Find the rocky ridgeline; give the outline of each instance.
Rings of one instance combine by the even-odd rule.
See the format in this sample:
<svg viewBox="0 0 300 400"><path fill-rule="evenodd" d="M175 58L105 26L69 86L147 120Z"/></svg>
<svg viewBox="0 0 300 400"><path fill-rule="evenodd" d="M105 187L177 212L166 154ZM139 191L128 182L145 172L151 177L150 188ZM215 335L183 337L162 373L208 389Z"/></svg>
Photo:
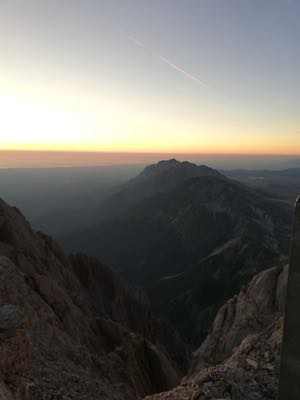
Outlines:
<svg viewBox="0 0 300 400"><path fill-rule="evenodd" d="M147 397L147 400L254 400L276 399L277 394L278 380L283 323L283 311L288 272L288 267L266 270L255 276L249 285L243 288L239 294L231 299L219 310L210 333L199 349L195 353L191 369L180 385L171 391Z"/></svg>
<svg viewBox="0 0 300 400"><path fill-rule="evenodd" d="M135 399L174 387L182 376L188 361L187 349L176 332L165 323L154 318L146 297L141 291L132 289L109 269L96 260L82 255L67 257L57 243L43 233L35 233L19 211L0 201L0 399L26 400L75 399Z"/></svg>

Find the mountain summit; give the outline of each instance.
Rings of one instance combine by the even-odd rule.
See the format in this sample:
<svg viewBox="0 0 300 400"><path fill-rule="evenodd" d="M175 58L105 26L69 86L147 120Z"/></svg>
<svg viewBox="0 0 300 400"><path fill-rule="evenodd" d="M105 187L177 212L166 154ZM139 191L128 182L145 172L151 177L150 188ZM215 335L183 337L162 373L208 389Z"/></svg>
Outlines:
<svg viewBox="0 0 300 400"><path fill-rule="evenodd" d="M221 173L213 169L203 165L199 166L193 163L186 161L181 162L175 159L171 159L169 160L164 160L146 167L139 175L128 182L127 188L129 189L134 186L135 190L139 186L143 185L143 197L147 197L159 192L166 192L174 188L179 184L190 178L209 176L213 176L226 179Z"/></svg>
<svg viewBox="0 0 300 400"><path fill-rule="evenodd" d="M201 176L222 176L219 172L213 169L203 165L199 166L193 163L186 161L181 162L175 159L171 159L169 160L163 160L155 164L146 167L137 178L134 179L134 181L144 179L154 178L169 177L175 178L177 181L181 179L187 179L192 177Z"/></svg>
<svg viewBox="0 0 300 400"><path fill-rule="evenodd" d="M191 178L204 177L215 177L220 179L227 180L225 176L213 169L206 166L199 166L193 163L186 161L181 162L175 159L163 160L157 163L147 166L142 172L135 177L131 179L125 184L102 205L99 214L103 215L105 219L114 217L118 217L122 215L127 214L129 209L133 208L142 201L161 193L167 193L174 189L179 185Z"/></svg>

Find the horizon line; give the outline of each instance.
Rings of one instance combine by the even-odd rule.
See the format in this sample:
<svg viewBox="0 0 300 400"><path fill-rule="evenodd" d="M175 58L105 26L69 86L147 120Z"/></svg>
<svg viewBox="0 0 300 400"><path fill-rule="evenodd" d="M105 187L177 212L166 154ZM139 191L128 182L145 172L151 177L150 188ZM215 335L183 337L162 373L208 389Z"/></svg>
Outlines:
<svg viewBox="0 0 300 400"><path fill-rule="evenodd" d="M260 152L262 153L254 152L204 152L198 151L194 152L186 151L145 151L141 150L141 151L136 150L126 151L118 150L114 151L110 150L79 150L71 149L69 150L59 149L0 149L0 153L36 153L77 154L108 154L141 155L173 155L210 156L265 156L300 157L300 153L268 153Z"/></svg>

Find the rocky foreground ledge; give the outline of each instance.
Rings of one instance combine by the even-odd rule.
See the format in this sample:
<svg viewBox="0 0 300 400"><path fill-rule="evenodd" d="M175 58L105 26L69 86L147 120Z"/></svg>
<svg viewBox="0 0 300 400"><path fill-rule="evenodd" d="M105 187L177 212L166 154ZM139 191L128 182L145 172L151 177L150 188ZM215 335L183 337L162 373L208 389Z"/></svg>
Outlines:
<svg viewBox="0 0 300 400"><path fill-rule="evenodd" d="M288 273L288 267L280 267L267 270L254 277L250 284L241 290L240 294L227 302L218 312L211 332L200 348L194 355L193 364L188 376L184 378L179 386L168 392L146 397L147 400L256 400L276 399L277 395L280 363L280 352L283 328L283 312Z"/></svg>

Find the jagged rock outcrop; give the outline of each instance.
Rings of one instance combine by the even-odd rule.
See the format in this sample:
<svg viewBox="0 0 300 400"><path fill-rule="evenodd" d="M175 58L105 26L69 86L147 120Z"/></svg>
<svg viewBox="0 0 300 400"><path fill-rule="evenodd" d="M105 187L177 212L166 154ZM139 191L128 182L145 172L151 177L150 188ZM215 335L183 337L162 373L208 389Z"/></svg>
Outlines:
<svg viewBox="0 0 300 400"><path fill-rule="evenodd" d="M280 351L283 327L283 309L288 271L288 267L280 267L267 270L255 276L248 286L243 288L239 294L230 300L219 310L210 333L199 349L195 352L192 366L188 374L178 387L168 392L147 397L147 400L224 400L256 400L275 399L277 395L280 358Z"/></svg>
<svg viewBox="0 0 300 400"><path fill-rule="evenodd" d="M284 292L286 288L288 272L288 267L282 268L273 268L262 272L253 278L248 287L243 287L239 294L230 299L218 312L213 324L212 330L195 354L195 359L197 363L196 369L204 365L210 364L211 365L219 363L231 356L233 349L240 345L242 339L249 335L258 333L268 326L283 313Z"/></svg>
<svg viewBox="0 0 300 400"><path fill-rule="evenodd" d="M170 328L165 332L166 338L157 334L157 326L163 323L155 319L146 298L141 292L131 289L109 269L96 260L81 256L67 257L57 243L44 234L34 232L20 212L0 201L0 396L16 400L105 399L136 399L174 386L184 371L188 354L186 347L175 332Z"/></svg>

